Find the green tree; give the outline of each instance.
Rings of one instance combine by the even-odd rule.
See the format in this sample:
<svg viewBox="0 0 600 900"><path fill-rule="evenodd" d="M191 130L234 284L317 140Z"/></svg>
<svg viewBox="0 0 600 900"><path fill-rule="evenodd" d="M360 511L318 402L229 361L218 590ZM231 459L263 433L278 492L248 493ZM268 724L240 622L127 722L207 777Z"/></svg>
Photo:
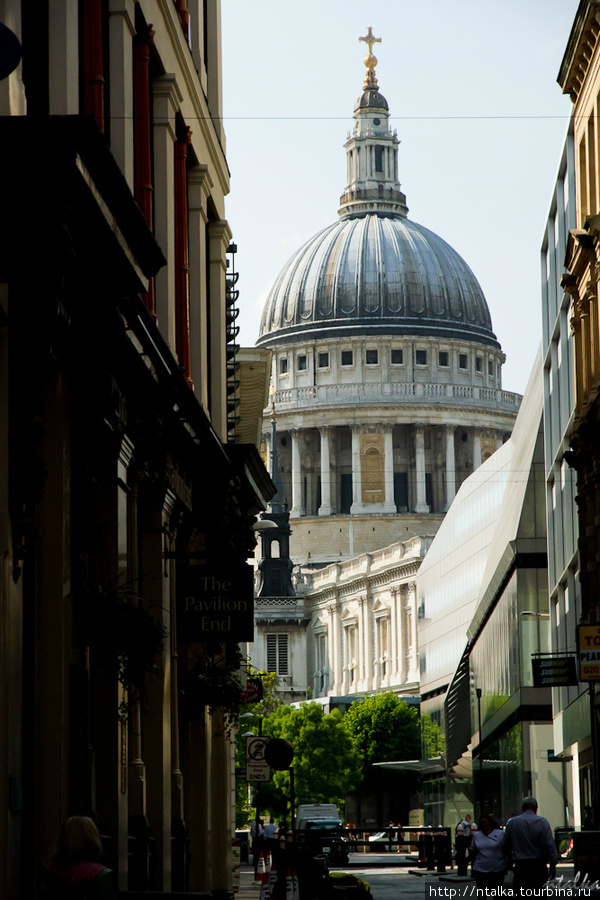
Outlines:
<svg viewBox="0 0 600 900"><path fill-rule="evenodd" d="M397 698L393 692L386 692L359 700L352 704L343 719L343 727L350 738L353 746L360 756L364 775L368 773L373 763L419 758L420 752L420 733L417 710Z"/></svg>
<svg viewBox="0 0 600 900"><path fill-rule="evenodd" d="M273 738L283 738L290 742L294 751L293 767L294 771L296 804L311 802L332 802L341 807L346 795L360 784L360 758L343 726L341 713L337 710L325 715L319 703L303 703L298 709L282 705L264 722L263 733ZM272 781L261 785L261 807L277 817L289 817L290 777L288 771L272 772Z"/></svg>
<svg viewBox="0 0 600 900"><path fill-rule="evenodd" d="M379 768L374 763L420 758L420 730L417 710L397 698L393 692L386 692L356 701L350 707L343 720L343 725L361 759L363 780L355 794L358 820L362 819L363 802L375 802L379 825L384 826L384 800L390 804L394 817L406 822L410 805L410 797L414 792L416 784L414 774Z"/></svg>
<svg viewBox="0 0 600 900"><path fill-rule="evenodd" d="M438 723L433 720L429 714L421 715L420 721L421 739L421 755L423 759L430 759L439 756L445 756L445 741L444 736Z"/></svg>

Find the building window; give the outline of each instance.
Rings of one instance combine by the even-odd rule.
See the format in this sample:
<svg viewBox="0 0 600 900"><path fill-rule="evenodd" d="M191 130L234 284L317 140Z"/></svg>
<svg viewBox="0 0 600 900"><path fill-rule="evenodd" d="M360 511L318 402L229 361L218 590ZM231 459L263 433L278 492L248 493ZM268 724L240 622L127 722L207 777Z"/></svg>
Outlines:
<svg viewBox="0 0 600 900"><path fill-rule="evenodd" d="M489 359L488 364L488 373L490 377L493 377L494 371L493 361Z"/></svg>
<svg viewBox="0 0 600 900"><path fill-rule="evenodd" d="M349 366L353 365L353 350L341 350L341 366Z"/></svg>
<svg viewBox="0 0 600 900"><path fill-rule="evenodd" d="M417 349L415 352L415 361L417 365L427 365L427 350L422 350Z"/></svg>
<svg viewBox="0 0 600 900"><path fill-rule="evenodd" d="M366 365L378 365L378 349L366 349Z"/></svg>
<svg viewBox="0 0 600 900"><path fill-rule="evenodd" d="M476 357L476 371L478 372L482 372L483 370L483 361L481 357Z"/></svg>
<svg viewBox="0 0 600 900"><path fill-rule="evenodd" d="M315 635L316 670L315 675L315 686L316 696L325 696L328 689L328 674L329 668L327 638L327 633L326 632Z"/></svg>
<svg viewBox="0 0 600 900"><path fill-rule="evenodd" d="M266 636L267 646L267 671L276 673L278 675L288 675L288 634L271 634Z"/></svg>
<svg viewBox="0 0 600 900"><path fill-rule="evenodd" d="M380 677L383 678L387 675L388 645L388 635L389 631L388 626L388 617L380 617L377 621L377 636L379 663Z"/></svg>
<svg viewBox="0 0 600 900"><path fill-rule="evenodd" d="M281 358L279 362L279 368L280 374L286 374L288 371L288 362L287 358Z"/></svg>
<svg viewBox="0 0 600 900"><path fill-rule="evenodd" d="M299 355L297 361L297 367L298 371L303 371L307 369L307 355Z"/></svg>
<svg viewBox="0 0 600 900"><path fill-rule="evenodd" d="M392 348L391 353L391 363L394 365L403 365L403 350L400 348Z"/></svg>
<svg viewBox="0 0 600 900"><path fill-rule="evenodd" d="M383 147L379 146L375 146L375 172L383 172Z"/></svg>
<svg viewBox="0 0 600 900"><path fill-rule="evenodd" d="M355 681L356 675L356 626L351 626L346 628L347 671L347 682L349 686Z"/></svg>
<svg viewBox="0 0 600 900"><path fill-rule="evenodd" d="M468 367L468 359L467 354L461 354L463 353L459 354L459 368L462 369L466 370Z"/></svg>
<svg viewBox="0 0 600 900"><path fill-rule="evenodd" d="M329 368L329 352L320 352L318 355L318 368Z"/></svg>
<svg viewBox="0 0 600 900"><path fill-rule="evenodd" d="M442 367L448 367L448 352L446 351L439 351L439 366Z"/></svg>

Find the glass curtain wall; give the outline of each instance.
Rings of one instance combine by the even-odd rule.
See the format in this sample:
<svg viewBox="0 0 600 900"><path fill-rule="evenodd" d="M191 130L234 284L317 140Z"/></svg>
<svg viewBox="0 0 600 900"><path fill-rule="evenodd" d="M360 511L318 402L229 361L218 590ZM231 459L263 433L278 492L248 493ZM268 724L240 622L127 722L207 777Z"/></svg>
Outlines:
<svg viewBox="0 0 600 900"><path fill-rule="evenodd" d="M488 746L483 746L483 766L475 756L473 763L474 795L483 797L484 804L505 822L509 815L519 811L522 798L531 782L529 754L523 752L523 729L518 717L520 687L533 687L532 655L549 650L549 622L547 570L538 567L514 571L490 617L472 649L470 662L471 684L471 719L474 731L478 730L478 711L476 689L481 688L480 710L482 727L497 715L497 727L501 727L504 704L509 704L504 712L507 729L504 734ZM482 772L483 786L478 782Z"/></svg>

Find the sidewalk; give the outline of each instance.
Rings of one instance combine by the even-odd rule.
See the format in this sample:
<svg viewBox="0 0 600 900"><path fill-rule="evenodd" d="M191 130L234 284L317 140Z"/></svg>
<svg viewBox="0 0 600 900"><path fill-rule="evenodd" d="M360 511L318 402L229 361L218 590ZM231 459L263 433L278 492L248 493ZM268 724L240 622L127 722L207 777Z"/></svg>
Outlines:
<svg viewBox="0 0 600 900"><path fill-rule="evenodd" d="M470 876L458 876L455 869L449 869L441 874L416 867L407 860L399 864L393 854L350 854L350 865L344 869L369 882L374 900L395 900L400 897L404 900L428 900L437 896L442 900L458 900L462 897L475 898L475 883ZM240 890L235 893L236 900L259 900L261 884L254 881L254 871L251 865L242 865L240 869ZM578 891L566 892L564 882L573 880L573 864L569 861L560 861L557 870L557 877L563 876L563 881L548 883L546 890L548 897L557 894L562 897L577 897ZM512 873L508 873L503 884L507 891L512 887ZM596 898L597 894L593 892L582 896Z"/></svg>

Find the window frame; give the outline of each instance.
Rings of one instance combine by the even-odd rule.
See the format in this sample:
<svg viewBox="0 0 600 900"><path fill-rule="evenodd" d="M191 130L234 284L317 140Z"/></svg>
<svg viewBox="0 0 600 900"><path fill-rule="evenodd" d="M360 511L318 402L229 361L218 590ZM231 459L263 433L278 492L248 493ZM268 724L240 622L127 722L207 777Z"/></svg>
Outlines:
<svg viewBox="0 0 600 900"><path fill-rule="evenodd" d="M279 676L286 676L290 674L289 657L289 634L286 632L275 632L267 635L265 644L266 652L266 670ZM271 668L273 664L276 668Z"/></svg>

